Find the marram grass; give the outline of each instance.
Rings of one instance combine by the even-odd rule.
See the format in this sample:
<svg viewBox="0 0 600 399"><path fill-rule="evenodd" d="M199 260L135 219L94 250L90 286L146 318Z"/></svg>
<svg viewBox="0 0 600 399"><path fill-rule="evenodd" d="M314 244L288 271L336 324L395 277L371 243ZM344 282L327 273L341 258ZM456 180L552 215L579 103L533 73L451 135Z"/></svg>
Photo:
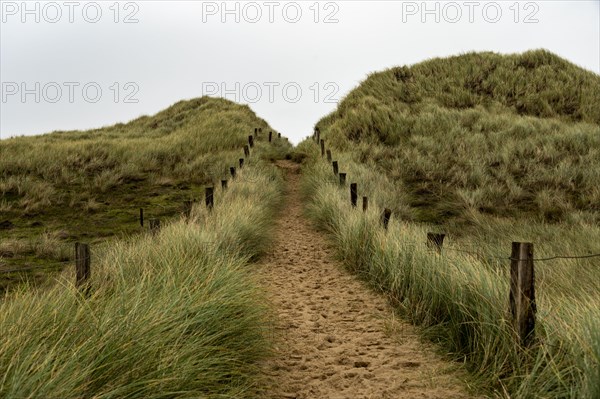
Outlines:
<svg viewBox="0 0 600 399"><path fill-rule="evenodd" d="M369 282L374 288L388 294L410 321L423 327L426 335L443 346L456 360L467 362L468 368L481 380L481 386L500 396L527 398L547 397L558 398L598 398L598 380L600 353L600 300L596 291L569 295L569 291L558 292L545 288L564 279L570 279L571 270L559 264L535 264L539 276L537 285L538 315L536 328L537 344L532 350L524 352L518 349L510 323L509 306L509 260L491 264L465 253L445 251L440 256L425 245L426 234L432 227L399 220L397 214L393 215L387 233L381 228L379 219L385 196L385 184L374 175L368 180L356 179L361 166L345 162L352 181L359 181L359 187L380 183L379 190L369 192L370 210L365 213L350 206L348 185L342 188L334 180L330 167L315 156L305 167L304 192L309 199L308 214L322 227L330 232L339 256L346 266ZM587 268L579 271L581 280L596 284L600 275L597 269ZM570 290L580 290L576 285ZM507 259L510 252L504 251Z"/></svg>
<svg viewBox="0 0 600 399"><path fill-rule="evenodd" d="M341 189L330 164L321 159L317 146L309 140L297 147L296 158L304 158L304 191L308 201L308 214L322 227L330 232L340 258L352 270L391 297L401 311L453 357L467 365L491 393L502 397L529 398L600 398L600 271L597 258L535 261L537 309L536 345L525 352L517 347L509 316L509 258L512 241L534 242L534 258L600 253L599 202L600 143L599 124L600 78L542 50L506 56L490 53L471 53L443 59L434 59L409 67L399 67L371 75L339 104L337 109L317 123L321 136L349 183L358 182L359 197L369 196L369 212L351 208L348 185ZM441 256L425 246L427 232L447 233ZM384 206L394 211L387 234L378 223Z"/></svg>
<svg viewBox="0 0 600 399"><path fill-rule="evenodd" d="M254 174L255 183L236 181L219 199L213 212L209 215L205 209L195 209L192 223L179 220L165 225L157 236L147 235L128 241L118 242L94 252L91 278L92 293L90 299L84 299L73 285L74 276L66 271L52 288L33 292L24 288L10 294L0 303L0 398L144 398L251 397L256 379L256 362L269 352L270 316L254 277L247 266L248 259L261 251L266 239L264 229L280 196L279 178L272 180L276 172L253 172L248 169L243 173Z"/></svg>
<svg viewBox="0 0 600 399"><path fill-rule="evenodd" d="M92 246L91 295L86 299L73 285L75 278L72 265L43 287L15 286L10 288L0 303L0 398L29 398L52 399L87 398L253 398L260 386L259 361L269 355L272 336L272 315L248 262L261 254L268 243L270 222L280 201L282 185L280 173L262 158L281 156L281 150L269 149L262 143L255 148L254 154L227 189L215 188L215 208L210 212L200 203L194 206L190 220L176 217L162 220L162 228L158 234L145 233ZM45 140L59 139L54 134Z"/></svg>

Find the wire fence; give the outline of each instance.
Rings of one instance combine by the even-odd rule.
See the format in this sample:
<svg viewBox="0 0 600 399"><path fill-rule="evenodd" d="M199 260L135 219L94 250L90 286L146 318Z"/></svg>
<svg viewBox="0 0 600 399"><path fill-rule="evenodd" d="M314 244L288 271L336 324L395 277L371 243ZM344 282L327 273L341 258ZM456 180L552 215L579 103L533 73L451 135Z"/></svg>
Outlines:
<svg viewBox="0 0 600 399"><path fill-rule="evenodd" d="M194 203L205 203L208 209L212 209L214 202L214 187L220 186L222 190L228 189L229 183L234 181L238 182L257 183L269 178L256 173L245 173L250 165L249 160L254 147L260 141L266 142L266 136L259 136L263 129L256 128L253 135L248 135L248 145L244 145L239 159L231 166L227 168L221 168L221 177L212 176L204 185L205 189L205 197L194 200L184 201L180 204L166 205L154 203L147 203L142 206L138 205L129 205L119 206L117 210L134 211L137 216L133 219L143 227L145 221L149 222L149 232L153 233L160 229L160 220L145 212L149 210L160 208L164 210L181 209L180 214L190 221L191 207ZM61 261L40 257L46 261L43 266L27 266L16 268L0 270L0 275L16 273L25 273L39 271L49 267L70 264L80 261L90 261L89 257L78 258L75 250L70 259ZM235 253L239 252L239 248L232 248L218 241L204 241L199 244L206 250L210 249ZM282 139L281 134L276 132L268 132L268 144L274 144Z"/></svg>
<svg viewBox="0 0 600 399"><path fill-rule="evenodd" d="M441 251L450 251L469 254L477 257L478 259L488 261L521 261L530 260L538 262L543 262L557 260L570 260L587 259L600 257L600 253L596 253L581 255L552 255L543 257L535 258L522 259L509 256L490 255L477 251L469 250L453 246L441 246L440 243L438 254ZM334 174L340 175L340 184L343 186L348 178L347 173L338 173L340 166L338 161L333 160L331 150L326 148L324 139L320 139L320 132L316 131L313 138L320 150L323 159L327 154L327 162L333 165ZM356 183L353 183L350 188L351 202L353 206L357 206L357 200ZM417 246L427 245L425 243L407 242L402 243ZM387 220L384 226L387 230ZM368 199L368 197L363 197L363 200ZM365 204L362 210L366 210Z"/></svg>

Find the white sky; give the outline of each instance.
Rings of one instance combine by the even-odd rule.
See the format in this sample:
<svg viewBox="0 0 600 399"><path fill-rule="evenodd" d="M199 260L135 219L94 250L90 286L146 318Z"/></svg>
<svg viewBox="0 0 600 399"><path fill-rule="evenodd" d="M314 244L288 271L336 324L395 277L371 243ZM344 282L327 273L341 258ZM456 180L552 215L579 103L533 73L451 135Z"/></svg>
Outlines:
<svg viewBox="0 0 600 399"><path fill-rule="evenodd" d="M433 57L452 55L474 50L506 53L545 48L589 70L600 73L600 1L394 1L259 1L255 2L221 1L83 1L29 2L0 0L0 37L0 137L49 132L55 130L88 129L127 121L144 114L152 114L180 100L211 94L250 104L256 113L296 143L310 134L316 121L336 108L336 102L372 72L396 65L412 64ZM255 23L258 10L263 14Z"/></svg>

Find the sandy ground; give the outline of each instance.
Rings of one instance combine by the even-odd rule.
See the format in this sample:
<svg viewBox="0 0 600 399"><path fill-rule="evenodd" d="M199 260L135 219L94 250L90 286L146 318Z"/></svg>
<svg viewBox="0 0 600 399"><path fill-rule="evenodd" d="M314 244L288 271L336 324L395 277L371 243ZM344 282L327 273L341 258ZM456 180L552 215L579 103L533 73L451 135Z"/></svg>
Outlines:
<svg viewBox="0 0 600 399"><path fill-rule="evenodd" d="M336 261L324 235L314 229L302 214L302 206L299 191L299 166L291 162L279 162L278 166L285 171L287 186L284 208L277 221L275 240L270 251L259 263L259 272L278 315L276 356L263 366L268 383L264 398L356 399L369 398L469 398L464 381L465 374L454 365L435 355L431 347L421 341L414 327L396 318L385 298L373 292L348 272Z"/></svg>

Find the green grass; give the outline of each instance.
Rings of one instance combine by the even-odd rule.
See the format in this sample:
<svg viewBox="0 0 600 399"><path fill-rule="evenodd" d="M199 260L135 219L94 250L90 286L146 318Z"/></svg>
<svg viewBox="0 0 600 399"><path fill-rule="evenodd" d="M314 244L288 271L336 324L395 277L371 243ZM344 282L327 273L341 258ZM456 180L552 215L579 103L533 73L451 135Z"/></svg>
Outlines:
<svg viewBox="0 0 600 399"><path fill-rule="evenodd" d="M48 270L60 270L65 253L70 253L74 241L102 242L109 238L120 238L139 233L139 208L144 208L146 219L175 217L183 211L183 203L187 200L203 201L205 185L220 186L220 180L229 177L229 166L237 165L248 136L258 127L264 131L256 140L256 148L264 159L282 156L290 144L284 139L276 140L271 144L267 144L269 126L248 108L225 100L206 97L178 103L154 116L139 118L131 122L89 131L59 132L39 136L14 138L0 141L0 211L0 222L10 221L12 228L1 230L4 239L0 245L0 270L28 269L25 273L0 274L0 289L4 290L25 279L43 282ZM51 236L56 253L35 251L31 243L39 241Z"/></svg>
<svg viewBox="0 0 600 399"><path fill-rule="evenodd" d="M262 387L257 364L271 353L272 315L259 284L247 263L261 254L269 243L270 223L281 201L282 177L270 160L284 157L289 147L286 140L269 144L262 134L245 165L226 190L215 187L215 208L209 212L202 202L194 205L189 221L180 216L180 203L190 192L180 186L198 184L198 193L203 193L204 184L216 183L225 175L225 168L237 161L249 132L263 123L247 108L221 100L203 99L180 103L154 117L139 119L128 124L85 133L71 132L2 141L4 175L2 179L11 206L12 237L0 246L3 255L31 262L44 284L10 281L0 304L0 398L253 398ZM86 216L85 235L39 234L20 225L20 219L31 213L68 231L78 231L62 208L69 208L70 197L84 186L100 198L104 190L112 204ZM71 248L70 240L83 238L92 242L91 291L88 299L74 286L74 265L49 273L50 258L71 257L57 248ZM178 201L169 208L149 216L163 216L161 231L155 235L135 228L137 212L130 215L126 204L133 202L128 184L138 184L139 202L152 209L150 205ZM23 199L43 184L52 188L48 201L36 208ZM125 170L138 174L135 182L124 177L117 183L105 170ZM79 157L82 163L76 168L71 164L55 165ZM26 176L36 183L6 183ZM68 185L59 177L69 173L75 177ZM188 162L197 165L207 164L201 169L190 168ZM112 228L109 240L102 233ZM158 161L155 156L162 151L165 156ZM26 151L22 157L14 153L20 150ZM89 164L97 165L91 173Z"/></svg>
<svg viewBox="0 0 600 399"><path fill-rule="evenodd" d="M70 269L64 272L50 288L36 290L22 288L7 295L0 305L0 365L1 372L0 397L60 398L93 397L97 398L252 397L257 384L256 362L269 354L271 329L269 312L255 277L247 267L247 261L261 252L267 241L265 233L280 195L277 172L270 169L263 172L246 172L257 177L257 183L236 182L221 196L212 214L197 206L191 224L181 220L170 222L156 237L149 234L99 247L93 254L91 298L85 300L72 284L74 277Z"/></svg>
<svg viewBox="0 0 600 399"><path fill-rule="evenodd" d="M491 53L467 54L446 59L437 59L372 75L340 103L338 109L317 124L341 171L348 173L348 182L358 182L359 196L368 195L371 208L366 215L350 208L348 187L340 188L329 164L321 161L316 145L308 141L296 148L297 158L305 158L305 190L312 218L331 233L340 257L351 269L391 296L407 317L424 328L425 334L458 360L466 360L470 370L479 377L482 386L499 395L523 398L600 398L600 295L600 271L597 258L536 262L536 291L538 303L537 346L524 353L516 346L508 315L509 257L512 240L534 242L534 257L600 253L600 213L597 183L600 171L600 126L596 104L600 103L600 78L543 50L502 57ZM441 257L425 246L427 232L445 232L447 236ZM383 206L393 209L392 223L386 235L377 221ZM476 252L471 255L454 249Z"/></svg>
<svg viewBox="0 0 600 399"><path fill-rule="evenodd" d="M535 51L518 55L502 56L491 53L473 53L445 59L435 59L409 67L394 68L372 75L341 102L338 109L317 123L329 145L342 150L352 150L358 162L368 163L391 178L402 193L402 204L410 207L412 220L439 223L443 222L468 223L477 214L512 218L526 215L532 219L551 223L580 221L593 224L599 221L600 190L597 183L600 179L600 114L600 76L583 70L545 51ZM470 99L467 104L457 105L453 101L465 97ZM544 112L531 105L540 102Z"/></svg>

